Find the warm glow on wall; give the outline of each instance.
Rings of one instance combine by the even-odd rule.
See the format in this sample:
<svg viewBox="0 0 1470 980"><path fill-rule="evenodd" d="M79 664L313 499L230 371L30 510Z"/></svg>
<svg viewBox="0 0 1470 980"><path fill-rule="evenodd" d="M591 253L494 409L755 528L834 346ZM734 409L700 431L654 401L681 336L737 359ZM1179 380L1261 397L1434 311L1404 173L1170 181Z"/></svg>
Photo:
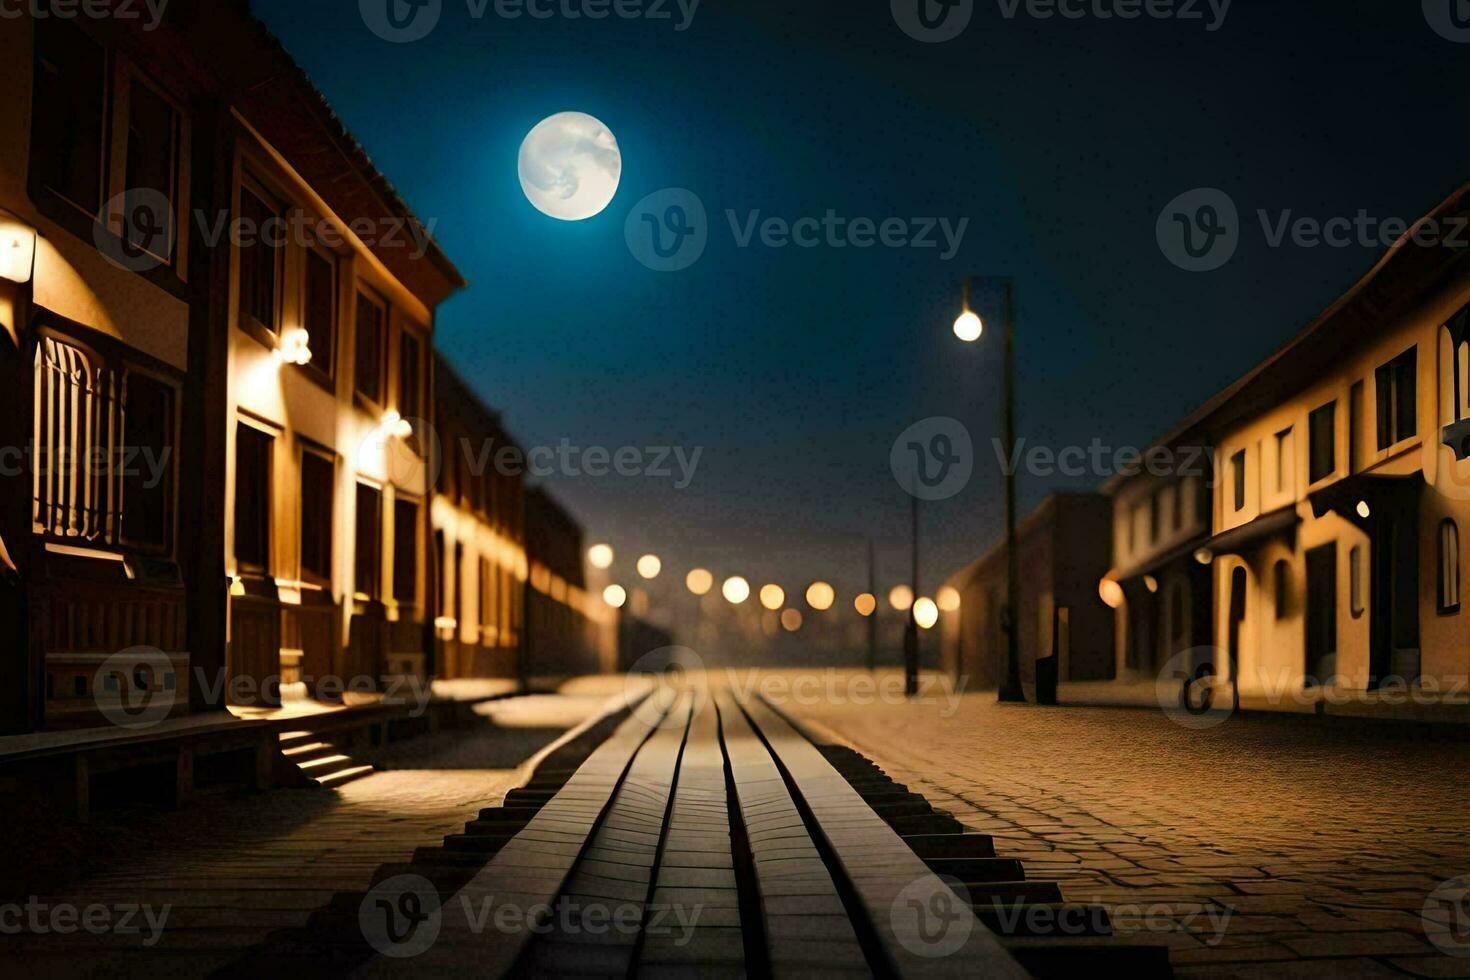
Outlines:
<svg viewBox="0 0 1470 980"><path fill-rule="evenodd" d="M912 590L906 585L898 585L891 590L888 597L891 608L899 612L906 612L912 607L914 599Z"/></svg>
<svg viewBox="0 0 1470 980"><path fill-rule="evenodd" d="M697 568L690 571L686 577L686 585L690 592L697 596L704 596L712 590L714 582L713 576L707 569Z"/></svg>
<svg viewBox="0 0 1470 980"><path fill-rule="evenodd" d="M913 613L915 621L920 628L924 630L932 629L937 623L939 618L939 610L937 604L931 599L927 597L921 597L913 604Z"/></svg>
<svg viewBox="0 0 1470 980"><path fill-rule="evenodd" d="M877 600L871 593L862 593L855 598L854 603L854 608L861 616L868 617L875 613L877 605Z"/></svg>
<svg viewBox="0 0 1470 980"><path fill-rule="evenodd" d="M767 609L773 611L781 609L785 602L785 592L779 585L769 584L761 588L760 595L761 604Z"/></svg>
<svg viewBox="0 0 1470 980"><path fill-rule="evenodd" d="M818 611L825 611L831 608L836 598L834 588L826 582L818 581L809 586L806 595L806 601L811 608Z"/></svg>

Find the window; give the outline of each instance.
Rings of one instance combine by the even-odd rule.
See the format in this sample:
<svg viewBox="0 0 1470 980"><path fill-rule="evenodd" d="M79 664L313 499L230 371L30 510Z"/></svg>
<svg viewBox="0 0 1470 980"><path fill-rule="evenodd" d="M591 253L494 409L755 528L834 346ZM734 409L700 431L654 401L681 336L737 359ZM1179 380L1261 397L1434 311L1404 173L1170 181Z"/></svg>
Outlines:
<svg viewBox="0 0 1470 980"><path fill-rule="evenodd" d="M1161 536L1161 516L1162 508L1159 494L1155 493L1150 499L1149 507L1150 541L1155 543L1159 541Z"/></svg>
<svg viewBox="0 0 1470 980"><path fill-rule="evenodd" d="M36 404L33 520L37 532L76 543L107 544L115 542L112 454L115 438L116 375L102 364L98 355L57 338L45 336L37 346L35 365Z"/></svg>
<svg viewBox="0 0 1470 980"><path fill-rule="evenodd" d="M1361 546L1354 546L1351 550L1349 555L1350 567L1350 605L1351 613L1354 618L1360 617L1364 611L1363 584L1362 551Z"/></svg>
<svg viewBox="0 0 1470 980"><path fill-rule="evenodd" d="M280 279L281 249L279 240L280 212L258 192L248 186L241 188L240 216L241 220L239 253L240 305L241 316L274 333L277 327L278 285Z"/></svg>
<svg viewBox="0 0 1470 980"><path fill-rule="evenodd" d="M482 557L479 562L480 606L480 618L483 642L488 646L498 646L500 636L497 604L498 604L495 572L491 563L487 558Z"/></svg>
<svg viewBox="0 0 1470 980"><path fill-rule="evenodd" d="M35 38L36 50L35 96L33 110L33 153L31 171L58 195L94 218L101 210L104 169L104 140L107 87L107 59L101 48L73 23L53 17L36 20Z"/></svg>
<svg viewBox="0 0 1470 980"><path fill-rule="evenodd" d="M316 249L307 249L303 288L303 326L309 334L312 358L308 366L329 378L335 375L335 354L337 286L336 259Z"/></svg>
<svg viewBox="0 0 1470 980"><path fill-rule="evenodd" d="M373 601L379 598L381 589L382 523L382 496L379 490L366 484L358 483L356 493L355 546L355 592Z"/></svg>
<svg viewBox="0 0 1470 980"><path fill-rule="evenodd" d="M1290 565L1285 559L1279 559L1274 563L1273 574L1275 617L1279 620L1285 618L1289 612L1290 600Z"/></svg>
<svg viewBox="0 0 1470 980"><path fill-rule="evenodd" d="M123 445L127 448L121 459L121 495L122 537L128 543L156 551L168 549L172 539L176 417L175 408L176 391L171 385L137 372L129 372L126 376L123 417Z"/></svg>
<svg viewBox="0 0 1470 980"><path fill-rule="evenodd" d="M356 326L355 391L374 404L381 404L383 392L383 358L385 339L385 312L380 304L363 292L357 295Z"/></svg>
<svg viewBox="0 0 1470 980"><path fill-rule="evenodd" d="M400 604L414 604L417 600L418 556L418 530L419 508L416 502L399 498L394 501L394 547L393 566L394 570L393 597Z"/></svg>
<svg viewBox="0 0 1470 980"><path fill-rule="evenodd" d="M399 411L404 418L417 419L423 417L423 372L422 345L416 334L405 329L401 336Z"/></svg>
<svg viewBox="0 0 1470 980"><path fill-rule="evenodd" d="M1459 547L1457 526L1453 520L1445 520L1440 524L1439 547L1439 573L1438 580L1439 610L1444 613L1457 612L1460 605L1460 568Z"/></svg>
<svg viewBox="0 0 1470 980"><path fill-rule="evenodd" d="M436 577L436 610L438 615L442 616L447 615L448 608L447 577L445 569L446 543L443 530L436 530L434 536L434 549L433 560L440 573Z"/></svg>
<svg viewBox="0 0 1470 980"><path fill-rule="evenodd" d="M134 74L129 89L127 109L126 182L128 196L124 207L122 234L126 241L166 264L173 261L177 195L180 127L179 116L173 105Z"/></svg>
<svg viewBox="0 0 1470 980"><path fill-rule="evenodd" d="M1412 348L1376 370L1375 375L1377 406L1377 446L1379 450L1385 450L1396 443L1412 437L1416 434L1416 376L1417 348Z"/></svg>
<svg viewBox="0 0 1470 980"><path fill-rule="evenodd" d="M1232 455L1231 462L1233 485L1234 509L1239 512L1246 507L1246 454L1243 449Z"/></svg>
<svg viewBox="0 0 1470 980"><path fill-rule="evenodd" d="M317 585L329 585L332 577L335 480L335 464L331 458L311 450L304 450L301 459L301 562L303 579Z"/></svg>
<svg viewBox="0 0 1470 980"><path fill-rule="evenodd" d="M1292 463L1290 442L1293 429L1288 428L1277 433L1275 438L1276 458L1276 489L1278 493L1288 492L1291 488Z"/></svg>
<svg viewBox="0 0 1470 980"><path fill-rule="evenodd" d="M1309 483L1315 483L1332 475L1336 470L1335 439L1335 402L1330 402L1314 410L1309 417Z"/></svg>
<svg viewBox="0 0 1470 980"><path fill-rule="evenodd" d="M265 572L269 562L270 538L271 468L272 436L241 420L237 424L234 523L236 560L242 570Z"/></svg>
<svg viewBox="0 0 1470 980"><path fill-rule="evenodd" d="M177 468L177 386L131 368L116 350L109 359L101 352L43 330L34 361L35 394L33 500L33 528L36 533L73 544L128 547L157 554L171 549L176 504L174 476Z"/></svg>

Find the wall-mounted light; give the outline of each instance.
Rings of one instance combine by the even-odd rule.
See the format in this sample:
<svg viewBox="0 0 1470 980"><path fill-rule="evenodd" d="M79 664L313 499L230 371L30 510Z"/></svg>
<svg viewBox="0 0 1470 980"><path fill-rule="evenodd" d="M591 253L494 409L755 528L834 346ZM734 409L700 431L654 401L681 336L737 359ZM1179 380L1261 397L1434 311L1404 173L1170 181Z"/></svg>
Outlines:
<svg viewBox="0 0 1470 980"><path fill-rule="evenodd" d="M403 439L409 438L413 432L412 424L407 420L402 418L399 412L395 410L389 410L384 415L381 422L382 429L386 434Z"/></svg>
<svg viewBox="0 0 1470 980"><path fill-rule="evenodd" d="M285 364L305 365L311 361L312 353L309 347L310 337L309 332L303 328L291 328L282 333L279 347L272 353L278 363Z"/></svg>
<svg viewBox="0 0 1470 980"><path fill-rule="evenodd" d="M0 211L0 278L19 284L29 283L33 275L38 234L36 229L21 222L8 212Z"/></svg>
<svg viewBox="0 0 1470 980"><path fill-rule="evenodd" d="M1197 563L1204 565L1210 565L1214 558L1213 554L1209 549L1201 548L1194 553L1194 557Z"/></svg>
<svg viewBox="0 0 1470 980"><path fill-rule="evenodd" d="M1356 506L1356 512L1361 519L1366 520L1370 518L1371 514L1371 510L1370 506L1366 500L1360 500Z"/></svg>

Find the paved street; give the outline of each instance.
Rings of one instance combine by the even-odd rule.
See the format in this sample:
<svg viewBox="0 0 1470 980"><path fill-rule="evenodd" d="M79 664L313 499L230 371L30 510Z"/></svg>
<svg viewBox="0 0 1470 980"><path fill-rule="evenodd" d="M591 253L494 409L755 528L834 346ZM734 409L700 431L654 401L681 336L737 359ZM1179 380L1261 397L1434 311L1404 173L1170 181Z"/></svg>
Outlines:
<svg viewBox="0 0 1470 980"><path fill-rule="evenodd" d="M478 709L492 724L470 731L448 731L391 745L374 760L386 770L332 790L278 790L252 797L203 800L181 811L103 813L91 824L30 831L31 849L11 861L2 902L26 904L32 897L49 910L41 913L47 932L27 928L4 939L6 968L57 976L200 976L227 964L275 930L300 926L336 892L366 888L379 865L407 860L416 847L437 842L482 807L495 805L518 783L516 766L601 707L605 699L595 690L588 696L536 696L489 703ZM115 928L96 935L49 919L51 908L74 906L82 910L99 903L113 910L145 906L123 927L122 911L112 911ZM164 906L171 906L156 932L146 913L162 915ZM36 883L61 879L67 883L53 892Z"/></svg>
<svg viewBox="0 0 1470 980"><path fill-rule="evenodd" d="M997 853L1023 859L1030 877L1058 879L1068 901L1096 901L1112 907L1119 933L1133 942L1165 943L1180 975L1240 976L1379 975L1470 976L1470 958L1443 957L1426 938L1420 912L1441 882L1470 872L1470 747L1464 739L1430 741L1411 727L1354 728L1335 720L1256 716L1232 719L1212 731L1188 731L1154 711L996 705L993 694L969 694L952 703L935 695L924 703L895 703L853 686L854 674L832 674L822 685L790 690L786 707L819 735L824 729L866 754L896 778L975 829L995 835ZM1461 957L1470 957L1470 944L1460 932Z"/></svg>

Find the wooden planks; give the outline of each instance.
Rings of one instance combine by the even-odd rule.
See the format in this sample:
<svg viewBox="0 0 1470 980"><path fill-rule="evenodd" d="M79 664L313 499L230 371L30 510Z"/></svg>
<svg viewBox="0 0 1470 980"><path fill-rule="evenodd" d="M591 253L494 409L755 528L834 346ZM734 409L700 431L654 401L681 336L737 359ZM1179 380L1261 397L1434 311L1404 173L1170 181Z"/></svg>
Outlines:
<svg viewBox="0 0 1470 980"><path fill-rule="evenodd" d="M978 976L1019 979L1029 975L975 916L853 789L810 742L763 702L752 700L743 705L793 783L817 825L818 832L867 917L866 925L878 939L891 971L899 976ZM904 910L944 917L946 924L938 943L926 934L923 918L914 929Z"/></svg>
<svg viewBox="0 0 1470 980"><path fill-rule="evenodd" d="M718 700L724 743L752 856L771 971L776 977L797 976L815 971L865 976L870 974L867 960L836 887L771 756L731 696L722 694Z"/></svg>

